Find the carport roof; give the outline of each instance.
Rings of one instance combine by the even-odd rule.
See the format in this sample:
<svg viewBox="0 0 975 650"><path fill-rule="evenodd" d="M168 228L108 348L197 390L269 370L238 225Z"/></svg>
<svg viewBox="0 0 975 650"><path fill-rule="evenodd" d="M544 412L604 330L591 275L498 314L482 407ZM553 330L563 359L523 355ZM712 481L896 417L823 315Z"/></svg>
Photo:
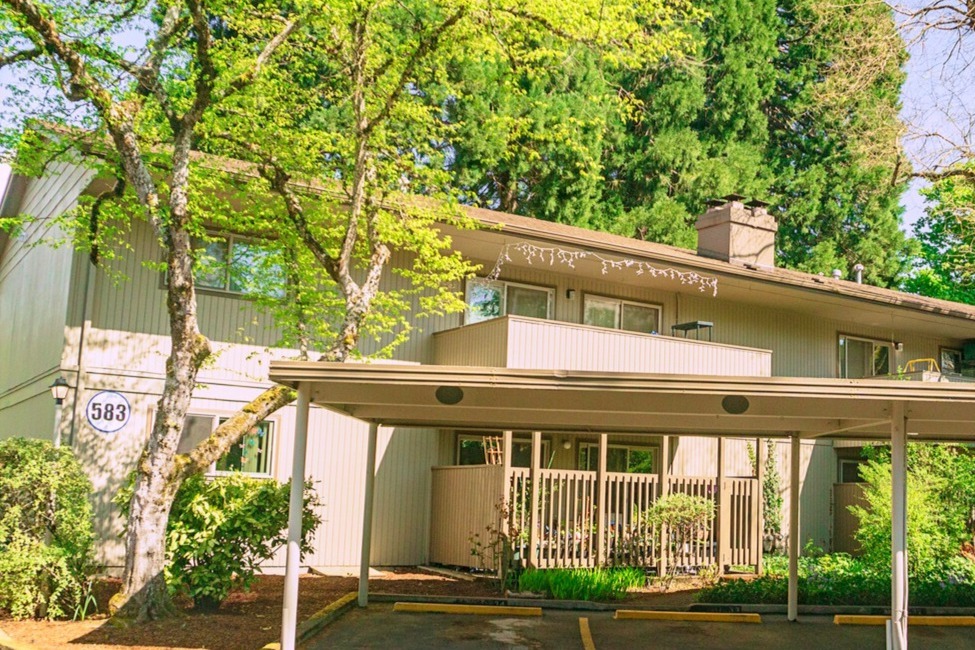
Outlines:
<svg viewBox="0 0 975 650"><path fill-rule="evenodd" d="M648 434L745 435L780 436L795 433L808 438L890 439L892 403L904 401L910 434L926 440L975 440L975 387L971 384L878 380L640 374L372 363L340 363L279 361L271 363L270 380L294 387L308 381L312 403L367 421L390 426Z"/></svg>

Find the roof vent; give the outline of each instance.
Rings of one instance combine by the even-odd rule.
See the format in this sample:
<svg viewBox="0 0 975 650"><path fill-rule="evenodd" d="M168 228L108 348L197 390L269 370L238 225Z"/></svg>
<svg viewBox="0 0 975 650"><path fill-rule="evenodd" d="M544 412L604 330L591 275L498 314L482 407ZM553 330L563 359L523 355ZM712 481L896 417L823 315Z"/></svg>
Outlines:
<svg viewBox="0 0 975 650"><path fill-rule="evenodd" d="M735 261L758 266L771 267L775 265L775 234L778 228L775 220L767 211L768 204L755 199L744 204L744 195L731 194L721 198L708 201L708 210L698 218L696 225L698 233L698 255L725 261Z"/></svg>

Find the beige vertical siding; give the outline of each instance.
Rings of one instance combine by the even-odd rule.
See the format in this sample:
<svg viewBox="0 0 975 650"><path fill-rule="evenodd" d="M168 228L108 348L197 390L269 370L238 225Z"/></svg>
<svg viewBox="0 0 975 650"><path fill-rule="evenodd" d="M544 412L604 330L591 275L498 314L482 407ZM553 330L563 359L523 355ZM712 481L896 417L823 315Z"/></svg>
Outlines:
<svg viewBox="0 0 975 650"><path fill-rule="evenodd" d="M497 529L500 523L498 505L503 497L503 468L500 464L458 467L436 467L432 469L432 486L430 546L430 562L455 566L472 566L472 561L481 564L481 568L495 569L490 552L483 560L492 566L484 566L480 559L472 555L472 536L477 535L486 548L490 546L489 528Z"/></svg>
<svg viewBox="0 0 975 650"><path fill-rule="evenodd" d="M507 363L509 332L509 318L498 318L462 327L439 332L433 336L433 363L443 365L456 365L498 367L505 367Z"/></svg>
<svg viewBox="0 0 975 650"><path fill-rule="evenodd" d="M849 511L850 506L866 507L866 501L863 494L862 484L856 483L835 483L833 487L833 551L855 554L861 549L853 536L859 528L859 519Z"/></svg>
<svg viewBox="0 0 975 650"><path fill-rule="evenodd" d="M11 430L24 431L31 429L35 435L50 437L53 424L53 409L47 388L60 367L65 341L65 332L73 254L72 246L64 242L65 234L51 219L76 206L78 197L91 178L91 172L75 165L56 163L45 177L28 181L19 212L34 219L18 237L9 239L0 255L0 438L12 435ZM33 418L27 414L34 406L39 407ZM41 431L37 431L38 422L48 422Z"/></svg>
<svg viewBox="0 0 975 650"><path fill-rule="evenodd" d="M769 376L771 369L771 351L607 329L568 323L516 317L504 317L439 333L434 338L436 363L451 365L477 365L497 367L628 372L755 376Z"/></svg>

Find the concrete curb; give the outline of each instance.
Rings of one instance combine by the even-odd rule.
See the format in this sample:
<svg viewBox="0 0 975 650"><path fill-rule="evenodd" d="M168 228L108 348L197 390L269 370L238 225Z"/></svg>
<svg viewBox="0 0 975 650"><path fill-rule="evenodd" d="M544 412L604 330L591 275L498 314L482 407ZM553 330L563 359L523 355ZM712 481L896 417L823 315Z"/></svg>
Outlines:
<svg viewBox="0 0 975 650"><path fill-rule="evenodd" d="M975 617L967 616L908 616L908 626L959 627L970 627L975 626ZM837 614L834 618L834 625L861 625L884 626L890 618L886 616L862 615L845 615Z"/></svg>
<svg viewBox="0 0 975 650"><path fill-rule="evenodd" d="M890 608L882 606L829 605L804 605L800 604L798 608L798 614L815 615L857 615L890 616ZM734 604L694 603L687 610L693 612L716 612L739 613L777 614L787 614L787 606L778 604ZM909 607L910 616L975 616L975 608L965 607Z"/></svg>
<svg viewBox="0 0 975 650"><path fill-rule="evenodd" d="M406 602L440 604L534 607L556 610L591 611L614 611L619 608L617 604L597 603L585 601L566 601L539 599L506 598L500 596L496 598L398 594L369 594L369 602L384 603Z"/></svg>
<svg viewBox="0 0 975 650"><path fill-rule="evenodd" d="M395 602L393 609L396 612L437 613L471 615L488 615L538 617L542 616L542 609L538 607L522 607L498 605L481 605L407 602Z"/></svg>
<svg viewBox="0 0 975 650"><path fill-rule="evenodd" d="M627 610L619 609L614 616L614 620L646 620L733 623L762 624L761 615L754 613L732 613L672 611L668 612L660 611L634 610Z"/></svg>
<svg viewBox="0 0 975 650"><path fill-rule="evenodd" d="M296 643L302 643L315 635L332 622L339 618L355 605L357 598L357 592L350 592L315 613L299 625L296 634ZM272 642L263 646L260 650L279 650L280 642Z"/></svg>

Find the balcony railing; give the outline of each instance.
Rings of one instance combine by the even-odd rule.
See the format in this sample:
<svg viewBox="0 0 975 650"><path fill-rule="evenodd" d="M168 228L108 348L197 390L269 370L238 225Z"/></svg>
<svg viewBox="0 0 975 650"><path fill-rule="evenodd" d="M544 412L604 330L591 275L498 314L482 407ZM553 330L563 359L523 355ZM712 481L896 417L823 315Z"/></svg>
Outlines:
<svg viewBox="0 0 975 650"><path fill-rule="evenodd" d="M616 372L742 376L771 376L771 351L660 335L632 332L554 321L512 316L507 316L440 332L434 335L435 363L442 365L479 366L536 369L574 370Z"/></svg>
<svg viewBox="0 0 975 650"><path fill-rule="evenodd" d="M433 467L433 478L430 562L497 570L498 535L503 532L511 539L516 558L522 565L540 568L589 568L608 565L646 566L661 572L666 565L690 572L713 566L756 565L762 552L759 534L759 492L756 478L725 478L719 491L716 477L669 476L665 490L656 474L606 473L601 487L597 472L576 470L538 469L534 476L528 468L512 468L506 478L501 465ZM717 505L715 516L680 545L674 544L663 530L647 529L647 521L642 515L665 493L681 493L709 499Z"/></svg>

